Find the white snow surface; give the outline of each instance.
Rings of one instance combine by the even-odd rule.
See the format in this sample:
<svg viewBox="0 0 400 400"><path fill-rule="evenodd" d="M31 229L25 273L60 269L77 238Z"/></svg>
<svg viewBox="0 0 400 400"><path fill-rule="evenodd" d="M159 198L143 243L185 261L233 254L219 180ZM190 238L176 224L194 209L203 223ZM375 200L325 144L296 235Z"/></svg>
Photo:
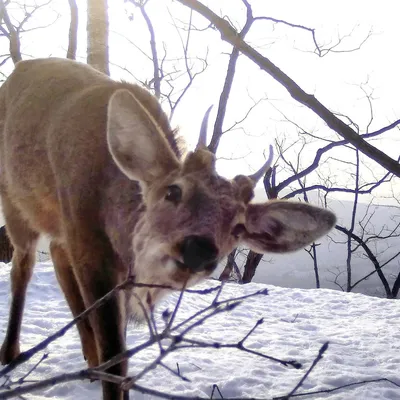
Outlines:
<svg viewBox="0 0 400 400"><path fill-rule="evenodd" d="M298 392L322 390L366 380L386 378L400 384L400 302L325 289L292 289L260 284L239 285L231 283L225 285L221 298L238 297L268 288L269 294L247 299L231 312L217 315L192 331L191 337L202 341L226 343L235 343L242 339L261 317L264 321L244 343L249 348L280 359L295 359L304 365L298 370L234 349L186 349L168 356L164 362L175 371L179 365L180 373L191 381L186 382L160 367L148 373L139 383L143 386L173 394L209 398L215 383L225 398L254 398L267 399L288 394L298 382L312 363L324 342L329 341L329 348ZM51 262L37 264L28 291L21 337L21 350L27 350L65 325L72 317L57 283ZM31 380L41 380L52 376L85 368L76 327L50 345L46 351L49 355L28 378ZM309 399L326 399L393 400L400 399L400 387L385 381L355 386L331 393L299 397ZM62 399L85 400L102 398L99 382L78 381L61 384L24 396L28 399ZM4 339L9 307L9 277L10 265L0 263L0 341ZM176 320L183 320L208 305L215 295L185 294ZM130 359L130 375L138 372L159 354L158 346L154 346ZM148 327L129 325L128 330L128 348L137 345L148 338ZM160 313L166 309L173 310L178 294L172 294L157 306L156 322L163 327ZM14 380L29 371L43 353L14 370L9 376ZM218 285L217 281L209 280L195 287L201 289ZM155 397L131 392L131 399L149 399ZM215 393L214 399L221 398Z"/></svg>

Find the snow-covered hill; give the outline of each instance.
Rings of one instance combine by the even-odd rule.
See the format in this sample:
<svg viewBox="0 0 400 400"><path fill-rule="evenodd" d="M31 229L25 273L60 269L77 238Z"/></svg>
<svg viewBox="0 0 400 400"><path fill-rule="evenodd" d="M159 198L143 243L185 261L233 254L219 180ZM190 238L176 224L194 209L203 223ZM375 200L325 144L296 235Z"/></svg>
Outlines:
<svg viewBox="0 0 400 400"><path fill-rule="evenodd" d="M295 359L303 364L303 368L298 370L233 349L190 349L168 356L165 363L176 372L178 364L180 373L191 381L186 383L165 369L158 368L148 373L139 383L150 388L176 394L209 398L214 383L218 386L224 398L232 397L268 399L289 393L315 359L322 344L329 340L330 345L327 351L300 391L317 391L365 380L387 378L400 384L399 366L400 362L400 301L369 297L359 294L349 294L326 289L318 290L288 289L268 285L269 295L249 298L229 314L220 314L195 329L191 335L198 340L225 343L236 343L249 331L260 318L265 319L245 343L249 348L280 359ZM22 332L22 350L28 349L67 323L71 317L55 278L51 262L37 264L29 290ZM84 368L85 364L81 352L77 333L74 329L50 345L47 350L49 357L30 375L29 380L37 380ZM400 400L400 387L385 381L350 387L333 393L302 397L311 399ZM24 395L28 399L57 399L84 400L100 398L100 383L72 382L55 386L34 394ZM9 265L0 264L0 341L4 339L9 303ZM186 318L211 302L213 295L185 294L183 303L178 314L178 320ZM155 346L130 359L130 373L135 374L155 358L159 348ZM267 286L260 284L243 285L227 284L222 294L223 298L236 297L255 292ZM128 326L128 344L131 348L148 338L147 326L138 327ZM178 296L172 295L158 306L157 321L162 324L159 313L167 308L172 309ZM42 355L38 356L12 373L12 378L16 379L28 371ZM215 281L210 280L199 286L203 288L218 285ZM147 399L151 397L136 393L130 398Z"/></svg>

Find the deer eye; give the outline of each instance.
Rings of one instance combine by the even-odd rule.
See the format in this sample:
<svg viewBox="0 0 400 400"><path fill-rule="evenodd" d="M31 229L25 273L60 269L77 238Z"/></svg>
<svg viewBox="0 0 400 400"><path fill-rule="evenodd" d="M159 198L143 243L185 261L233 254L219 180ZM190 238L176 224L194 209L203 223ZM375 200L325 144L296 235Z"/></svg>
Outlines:
<svg viewBox="0 0 400 400"><path fill-rule="evenodd" d="M182 192L181 188L177 185L171 185L167 187L167 191L165 197L166 200L169 201L176 203L180 202L182 197Z"/></svg>

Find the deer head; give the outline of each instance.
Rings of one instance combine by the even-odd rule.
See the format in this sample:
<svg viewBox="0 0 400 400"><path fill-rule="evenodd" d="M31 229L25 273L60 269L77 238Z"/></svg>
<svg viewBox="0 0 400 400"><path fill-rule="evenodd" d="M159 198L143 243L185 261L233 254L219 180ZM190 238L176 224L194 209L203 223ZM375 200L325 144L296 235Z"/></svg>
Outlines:
<svg viewBox="0 0 400 400"><path fill-rule="evenodd" d="M172 152L163 132L155 119L128 90L118 90L110 100L108 111L108 144L110 153L118 166L127 177L140 182L145 210L135 229L133 243L135 262L134 272L138 281L171 285L177 288L195 283L211 273L222 259L235 247L243 245L258 253L273 252L281 253L298 250L328 232L335 223L335 217L330 211L302 203L276 200L258 204L251 204L254 186L270 167L272 159L272 148L268 159L261 169L251 176L238 175L231 181L216 174L215 157L206 147L206 128L210 108L206 113L201 129L199 142L195 151L188 153L183 162ZM156 301L162 290L150 290L152 300Z"/></svg>

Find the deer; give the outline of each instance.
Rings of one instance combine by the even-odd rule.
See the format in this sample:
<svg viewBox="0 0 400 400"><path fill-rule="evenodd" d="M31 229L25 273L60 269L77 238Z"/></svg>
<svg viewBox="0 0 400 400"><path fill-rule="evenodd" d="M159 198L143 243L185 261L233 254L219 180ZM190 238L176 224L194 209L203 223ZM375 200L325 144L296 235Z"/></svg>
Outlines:
<svg viewBox="0 0 400 400"><path fill-rule="evenodd" d="M135 282L156 286L142 286L119 292L110 300L77 324L83 354L90 368L98 366L126 349L125 333L129 319L144 320L144 314L168 293L190 287L210 276L220 261L236 247L245 246L259 253L273 252L278 253L291 252L302 248L328 232L335 225L335 215L328 210L301 202L278 200L253 203L255 185L270 167L273 153L259 170L250 176L240 175L228 180L216 173L216 157L206 146L208 111L201 125L199 141L195 149L183 155L178 138L159 102L150 92L136 84L116 81L84 63L58 58L21 60L0 89L0 191L7 232L14 247L11 272L11 294L8 326L0 352L1 364L11 363L20 353L20 333L27 287L33 272L36 245L40 235L47 235L50 241L50 252L57 279L73 316L77 316L116 286L132 276ZM114 383L102 382L103 400L126 399L126 394ZM126 360L106 370L112 375L127 376L128 365Z"/></svg>

